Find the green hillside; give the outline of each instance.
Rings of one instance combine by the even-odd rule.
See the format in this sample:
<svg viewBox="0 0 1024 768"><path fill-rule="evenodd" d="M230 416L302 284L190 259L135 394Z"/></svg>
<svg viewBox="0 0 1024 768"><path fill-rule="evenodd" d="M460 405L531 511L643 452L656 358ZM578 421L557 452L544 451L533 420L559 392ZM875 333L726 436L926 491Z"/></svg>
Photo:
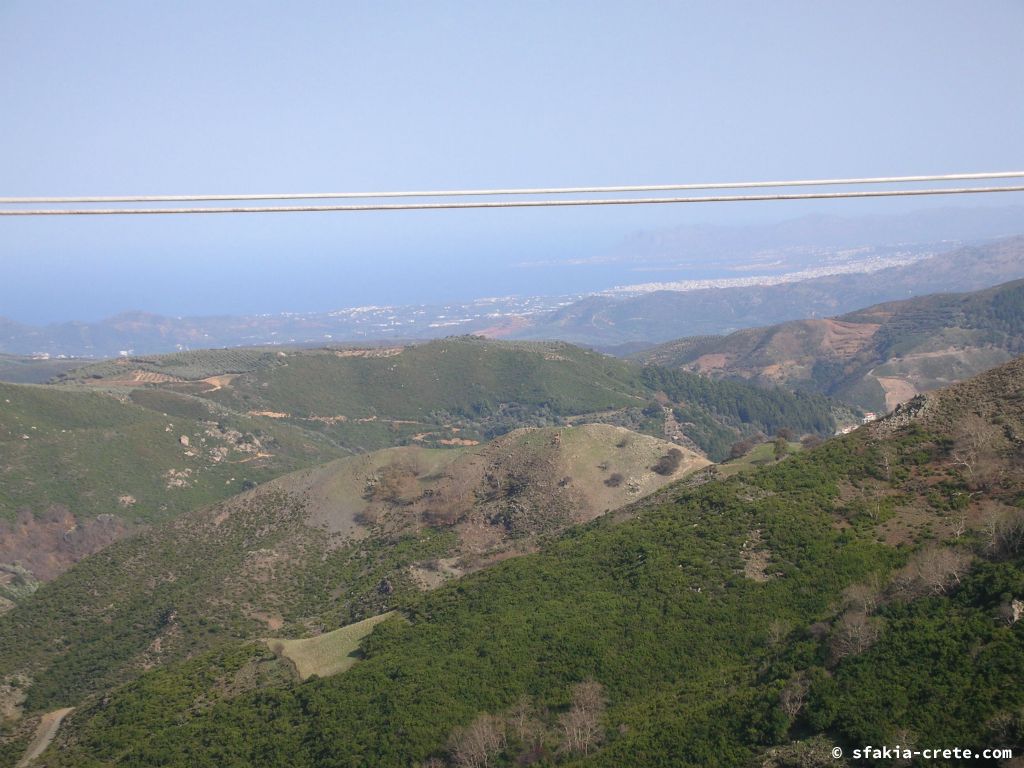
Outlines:
<svg viewBox="0 0 1024 768"><path fill-rule="evenodd" d="M564 344L511 344L465 337L418 345L383 349L255 350L218 350L115 361L78 370L72 376L78 380L123 383L128 371L142 371L180 380L160 382L160 387L200 395L236 411L274 414L277 419L324 432L336 442L360 450L371 450L411 440L416 434L429 443L465 432L468 439L483 440L520 426L547 426L564 417L645 404L637 369L612 359Z"/></svg>
<svg viewBox="0 0 1024 768"><path fill-rule="evenodd" d="M0 682L19 677L29 710L48 707L53 701L78 701L82 695L132 677L143 669L244 638L303 636L320 628L342 626L387 609L392 604L510 556L531 550L539 539L639 499L707 464L707 460L662 441L603 424L559 429L519 430L486 445L448 450L401 447L343 459L277 479L219 505L186 514L89 557L0 618Z"/></svg>
<svg viewBox="0 0 1024 768"><path fill-rule="evenodd" d="M44 755L43 765L205 766L274 764L321 766L454 765L477 755L476 765L544 764L705 766L831 764L830 749L900 743L987 747L1024 745L1020 714L1024 705L1024 626L1013 607L1024 594L1021 444L1024 439L1024 361L1017 361L958 387L914 402L890 418L752 473L676 488L648 503L569 532L535 555L523 556L425 594L409 594L394 602L404 616L381 623L362 645L362 660L342 674L297 684L263 672L275 663L264 645L237 645L154 671L117 690L87 700L71 717L60 746Z"/></svg>

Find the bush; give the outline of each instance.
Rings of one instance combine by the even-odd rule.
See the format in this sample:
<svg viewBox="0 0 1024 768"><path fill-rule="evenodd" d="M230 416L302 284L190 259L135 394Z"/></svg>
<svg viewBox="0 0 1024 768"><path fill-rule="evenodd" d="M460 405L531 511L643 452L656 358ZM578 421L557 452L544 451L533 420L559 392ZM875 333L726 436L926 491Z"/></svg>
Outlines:
<svg viewBox="0 0 1024 768"><path fill-rule="evenodd" d="M676 448L672 448L665 454L650 468L656 473L665 476L671 475L678 469L681 464L683 455L682 451Z"/></svg>

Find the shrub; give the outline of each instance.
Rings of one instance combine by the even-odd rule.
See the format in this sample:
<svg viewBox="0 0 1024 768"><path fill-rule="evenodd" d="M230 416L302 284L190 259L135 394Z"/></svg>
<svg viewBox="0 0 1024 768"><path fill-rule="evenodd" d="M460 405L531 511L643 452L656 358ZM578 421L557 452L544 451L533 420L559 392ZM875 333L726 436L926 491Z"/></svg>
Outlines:
<svg viewBox="0 0 1024 768"><path fill-rule="evenodd" d="M678 469L681 464L683 455L682 451L676 448L671 448L667 453L658 459L658 460L651 468L655 473L666 476L673 474Z"/></svg>

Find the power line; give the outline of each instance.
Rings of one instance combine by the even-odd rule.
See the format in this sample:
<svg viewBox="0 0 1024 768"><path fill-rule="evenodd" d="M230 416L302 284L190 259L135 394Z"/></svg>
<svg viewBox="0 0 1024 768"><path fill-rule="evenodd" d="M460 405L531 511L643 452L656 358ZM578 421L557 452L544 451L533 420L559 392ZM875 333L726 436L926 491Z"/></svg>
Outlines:
<svg viewBox="0 0 1024 768"><path fill-rule="evenodd" d="M657 185L485 189L418 191L292 193L273 194L269 193L247 194L100 196L54 197L0 197L0 204L44 204L170 202L203 202L261 200L353 199L368 199L418 197L442 197L565 194L600 194L764 188L814 186L878 184L1024 178L1024 171L833 179L813 179L778 181L748 181Z"/></svg>
<svg viewBox="0 0 1024 768"><path fill-rule="evenodd" d="M135 215L184 214L270 213L461 209L556 207L737 202L823 199L970 194L1024 191L1024 186L996 186L992 187L979 187L912 189L770 194L675 197L492 201L415 203L382 203L338 205L271 206L196 207L182 208L49 209L0 210L0 216Z"/></svg>

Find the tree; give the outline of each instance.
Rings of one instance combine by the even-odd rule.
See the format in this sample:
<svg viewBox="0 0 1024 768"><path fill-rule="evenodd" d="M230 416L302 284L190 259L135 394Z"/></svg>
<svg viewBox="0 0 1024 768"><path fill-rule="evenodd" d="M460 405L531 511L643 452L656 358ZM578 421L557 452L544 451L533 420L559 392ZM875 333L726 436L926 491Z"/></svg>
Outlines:
<svg viewBox="0 0 1024 768"><path fill-rule="evenodd" d="M891 588L894 594L904 599L911 600L930 595L941 595L954 586L959 584L961 578L970 567L971 557L966 551L953 547L933 546L915 554L904 568L896 573L891 582Z"/></svg>
<svg viewBox="0 0 1024 768"><path fill-rule="evenodd" d="M915 568L917 577L923 589L927 594L936 595L944 594L948 589L955 585L959 585L961 576L969 569L971 559L969 555L959 550L949 547L936 547L923 551L916 559Z"/></svg>
<svg viewBox="0 0 1024 768"><path fill-rule="evenodd" d="M788 443L783 437L778 437L773 441L774 457L777 461L785 457L788 453Z"/></svg>
<svg viewBox="0 0 1024 768"><path fill-rule="evenodd" d="M833 629L830 648L833 661L838 661L844 658L861 653L871 647L877 639L879 634L878 621L870 618L864 613L860 611L847 611L839 620Z"/></svg>
<svg viewBox="0 0 1024 768"><path fill-rule="evenodd" d="M1001 429L990 421L973 413L958 421L954 434L954 442L950 457L953 463L961 472L970 489L990 489L1000 479L1002 472L1000 457L1000 447L1003 440Z"/></svg>
<svg viewBox="0 0 1024 768"><path fill-rule="evenodd" d="M574 685L572 689L572 704L569 710L558 719L563 735L561 746L564 752L588 754L590 749L603 739L603 731L601 724L606 705L606 699L603 686L594 680L589 680Z"/></svg>
<svg viewBox="0 0 1024 768"><path fill-rule="evenodd" d="M528 697L522 696L509 712L506 718L507 725L515 739L521 744L528 744L544 728L536 718L533 705Z"/></svg>
<svg viewBox="0 0 1024 768"><path fill-rule="evenodd" d="M624 476L620 473L612 473L604 482L605 485L612 488L620 486L624 480Z"/></svg>
<svg viewBox="0 0 1024 768"><path fill-rule="evenodd" d="M678 468L682 461L683 455L682 451L677 448L670 448L666 454L660 457L656 463L651 468L655 473L666 476L674 473Z"/></svg>
<svg viewBox="0 0 1024 768"><path fill-rule="evenodd" d="M866 614L872 613L878 605L881 589L880 581L877 574L873 574L866 581L853 584L846 588L843 593L843 601L845 606Z"/></svg>
<svg viewBox="0 0 1024 768"><path fill-rule="evenodd" d="M797 672L788 682L781 692L779 698L780 708L791 719L796 717L804 708L810 688L810 683L805 672Z"/></svg>
<svg viewBox="0 0 1024 768"><path fill-rule="evenodd" d="M455 764L461 768L488 768L504 747L505 739L503 724L500 718L484 713L476 718L470 725L455 730L451 736L449 750Z"/></svg>
<svg viewBox="0 0 1024 768"><path fill-rule="evenodd" d="M732 459L736 459L740 458L750 451L753 447L752 441L747 440L743 440L733 443L731 447L730 446L729 457Z"/></svg>
<svg viewBox="0 0 1024 768"><path fill-rule="evenodd" d="M809 450L821 445L823 441L821 437L812 434L804 436L801 440L801 444L805 450Z"/></svg>
<svg viewBox="0 0 1024 768"><path fill-rule="evenodd" d="M999 557L1012 557L1024 550L1024 510L1018 509L1004 509L991 512L985 524L985 532L988 540L987 545L989 550Z"/></svg>

